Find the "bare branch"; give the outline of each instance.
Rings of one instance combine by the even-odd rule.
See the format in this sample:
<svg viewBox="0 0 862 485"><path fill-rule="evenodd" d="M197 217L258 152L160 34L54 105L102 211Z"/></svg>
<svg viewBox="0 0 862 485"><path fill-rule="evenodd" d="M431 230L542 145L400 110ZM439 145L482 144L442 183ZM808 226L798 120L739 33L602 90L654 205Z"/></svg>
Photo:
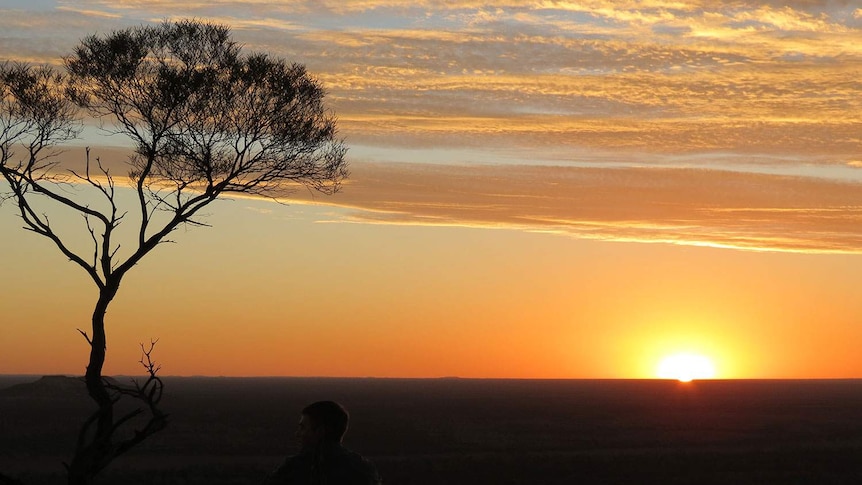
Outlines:
<svg viewBox="0 0 862 485"><path fill-rule="evenodd" d="M112 200L113 194L108 192L102 184L96 179L92 178L90 171L90 147L85 147L85 170L84 175L80 175L74 170L70 169L69 172L76 178L95 188L109 200ZM103 168L102 170L103 174L108 178L109 185L112 185L110 175ZM101 169L101 165L99 162L99 166Z"/></svg>
<svg viewBox="0 0 862 485"><path fill-rule="evenodd" d="M97 272L94 266L89 265L84 259L69 249L61 238L51 229L49 220L43 214L41 218L31 207L29 201L25 196L26 192L26 188L22 188L19 184L7 178L13 188L19 208L19 212L26 225L25 229L29 230L50 239L61 252L64 255L84 269L90 276L100 289L104 287L104 283Z"/></svg>
<svg viewBox="0 0 862 485"><path fill-rule="evenodd" d="M162 412L158 406L161 400L163 391L163 382L157 374L161 368L151 357L158 339L152 339L148 348L141 344L142 356L140 362L147 372L148 377L143 383L133 380L133 388L106 383L106 387L121 395L130 396L145 404L151 417L144 426L136 430L132 437L118 443L115 448L115 456L121 455L152 434L164 428L167 423L168 415ZM114 426L115 431L132 418L143 413L143 409L136 409L117 420Z"/></svg>
<svg viewBox="0 0 862 485"><path fill-rule="evenodd" d="M87 228L94 245L93 258L92 267L96 267L99 257L99 242L97 238L94 230L90 223L89 216L85 214L83 214Z"/></svg>
<svg viewBox="0 0 862 485"><path fill-rule="evenodd" d="M88 335L84 330L78 329L77 329L80 334L84 337L88 344L92 346L92 341Z"/></svg>

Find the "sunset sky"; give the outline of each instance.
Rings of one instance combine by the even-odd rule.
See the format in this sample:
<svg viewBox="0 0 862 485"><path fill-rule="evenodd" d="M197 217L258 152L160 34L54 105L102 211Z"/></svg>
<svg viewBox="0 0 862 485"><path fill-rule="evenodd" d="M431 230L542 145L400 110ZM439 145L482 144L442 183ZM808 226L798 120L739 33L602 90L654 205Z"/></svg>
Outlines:
<svg viewBox="0 0 862 485"><path fill-rule="evenodd" d="M108 374L139 374L139 343L160 338L155 356L166 375L586 378L653 378L663 357L684 352L709 357L719 378L862 378L862 10L849 1L590 0L578 1L344 1L6 0L0 8L0 58L57 65L85 35L170 19L195 18L228 24L243 47L303 63L322 82L348 148L351 178L334 197L298 191L287 205L247 198L216 202L205 220L213 227L181 229L130 273L108 313ZM97 291L91 280L44 239L22 230L11 201L0 206L0 273L0 374L83 373L88 348L76 329L86 329ZM72 157L85 145L110 163L123 162L123 140L105 136L91 122ZM56 221L71 233L87 229L81 219Z"/></svg>

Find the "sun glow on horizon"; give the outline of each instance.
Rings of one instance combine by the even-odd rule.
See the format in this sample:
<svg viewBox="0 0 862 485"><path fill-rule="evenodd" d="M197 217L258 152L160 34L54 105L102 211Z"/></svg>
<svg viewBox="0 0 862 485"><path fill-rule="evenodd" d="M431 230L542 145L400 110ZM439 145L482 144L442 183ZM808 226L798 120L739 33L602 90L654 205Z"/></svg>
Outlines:
<svg viewBox="0 0 862 485"><path fill-rule="evenodd" d="M689 382L695 379L711 379L716 377L716 371L715 366L710 358L702 355L690 353L679 353L664 357L659 363L656 371L657 377L664 379L673 379L683 382Z"/></svg>

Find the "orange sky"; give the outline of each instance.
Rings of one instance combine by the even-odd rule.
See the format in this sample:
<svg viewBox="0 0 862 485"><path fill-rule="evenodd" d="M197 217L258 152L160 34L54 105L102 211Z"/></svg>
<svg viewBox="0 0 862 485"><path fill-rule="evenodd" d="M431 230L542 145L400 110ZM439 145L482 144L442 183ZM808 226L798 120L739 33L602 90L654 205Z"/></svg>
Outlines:
<svg viewBox="0 0 862 485"><path fill-rule="evenodd" d="M157 357L167 375L271 375L610 378L653 377L661 357L678 352L703 353L714 360L719 378L861 377L858 342L862 341L862 154L860 148L862 10L836 2L668 2L664 1L506 2L211 2L49 1L14 3L0 10L0 57L55 63L84 34L171 17L193 16L229 22L247 49L261 49L305 63L323 82L349 148L352 176L339 195L310 199L301 191L288 206L248 198L216 203L206 221L214 227L189 229L149 256L130 274L108 314L108 373L138 373L138 342L159 338ZM4 281L0 334L0 373L80 373L85 365L87 345L75 329L86 327L96 291L80 269L65 261L49 243L21 230L11 203L0 206L0 272ZM111 166L121 167L124 152L92 126L82 139ZM71 235L86 229L76 220L58 220ZM71 150L67 163L80 162L79 151Z"/></svg>
<svg viewBox="0 0 862 485"><path fill-rule="evenodd" d="M661 356L686 349L714 357L721 377L856 377L859 360L855 344L862 336L862 301L856 279L862 264L858 256L741 251L683 246L595 241L509 229L332 223L318 221L344 219L343 209L312 206L285 206L246 200L220 203L209 219L216 227L179 234L180 244L162 247L130 275L109 314L109 372L133 372L138 341L160 337L159 358L168 374L538 377L651 377ZM85 324L94 292L81 272L31 236L4 240L4 252L23 256L4 261L3 272L15 276L3 293L16 303L4 309L4 341L0 367L11 373L74 372L82 367L86 345L74 329ZM9 228L11 216L1 220Z"/></svg>

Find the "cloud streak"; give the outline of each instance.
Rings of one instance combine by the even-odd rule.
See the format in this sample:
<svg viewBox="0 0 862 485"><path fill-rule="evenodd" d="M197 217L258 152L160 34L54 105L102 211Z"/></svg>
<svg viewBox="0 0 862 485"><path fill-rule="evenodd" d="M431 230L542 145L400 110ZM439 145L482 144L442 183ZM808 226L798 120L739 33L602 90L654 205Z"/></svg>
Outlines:
<svg viewBox="0 0 862 485"><path fill-rule="evenodd" d="M500 228L559 233L581 238L617 241L657 242L769 251L862 253L862 185L821 179L689 169L530 167L483 166L479 167L402 164L356 164L351 184L331 199L322 200L353 209L340 222L383 224L441 225Z"/></svg>
<svg viewBox="0 0 862 485"><path fill-rule="evenodd" d="M810 253L862 253L862 181L846 182L823 178L691 168L659 167L590 167L495 165L455 165L412 163L353 162L352 174L340 193L324 198L294 186L282 199L291 204L324 204L336 207L322 222L337 223L475 227L555 233L578 238L626 242L660 243L731 248L747 250ZM120 184L126 182L124 160L129 150L94 146L90 153L112 172ZM59 169L79 169L83 163L83 148L64 151Z"/></svg>
<svg viewBox="0 0 862 485"><path fill-rule="evenodd" d="M302 62L322 80L356 162L355 178L336 202L357 209L350 220L369 223L473 225L551 231L598 239L653 241L776 250L860 252L859 187L840 178L859 167L862 121L862 11L851 2L806 0L717 1L629 0L455 2L378 0L350 1L232 1L190 2L123 0L59 1L46 11L29 11L24 4L1 11L0 50L9 59L56 63L85 34L169 18L192 16L231 24L244 46ZM371 154L386 151L402 162L459 153L457 162L479 166L383 164Z"/></svg>

